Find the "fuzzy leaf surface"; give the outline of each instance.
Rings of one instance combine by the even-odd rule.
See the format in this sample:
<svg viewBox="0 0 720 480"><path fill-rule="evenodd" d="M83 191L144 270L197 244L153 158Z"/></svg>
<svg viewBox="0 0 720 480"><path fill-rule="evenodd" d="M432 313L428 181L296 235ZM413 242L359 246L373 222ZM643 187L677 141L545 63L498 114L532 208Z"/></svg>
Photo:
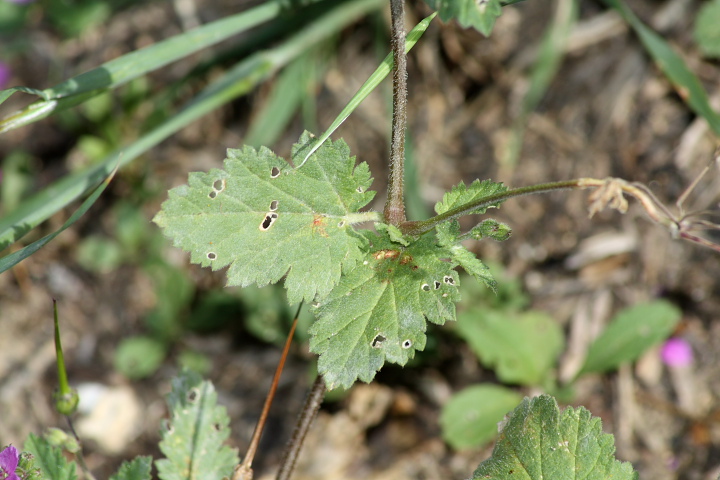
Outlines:
<svg viewBox="0 0 720 480"><path fill-rule="evenodd" d="M331 293L313 308L317 319L311 329L310 351L319 354L318 370L323 375L329 389L340 386L348 388L358 379L369 383L386 361L403 365L414 356L415 350L423 350L425 346L426 319L436 324L455 319L455 302L459 300L459 281L454 262L441 260L450 258L450 251L437 244L433 236L425 236L407 246L394 242L386 235L378 236L371 232L365 231L370 247L363 261L345 275Z"/></svg>
<svg viewBox="0 0 720 480"><path fill-rule="evenodd" d="M152 456L139 456L130 461L124 461L121 465L117 473L111 476L109 480L151 480Z"/></svg>
<svg viewBox="0 0 720 480"><path fill-rule="evenodd" d="M224 407L216 405L217 395L211 382L202 380L198 374L187 370L172 381L172 390L167 399L171 419L164 423L161 433L162 439L159 446L166 458L155 461L161 480L220 480L231 475L234 467L239 461L236 450L222 444L229 436L229 418Z"/></svg>
<svg viewBox="0 0 720 480"><path fill-rule="evenodd" d="M229 149L223 170L214 169L206 173L190 173L189 184L172 189L154 220L173 241L175 245L191 253L191 261L215 270L228 266L228 285L247 286L253 284L261 286L276 282L287 274L285 282L290 304L328 294L338 281L342 270L351 268L362 256L361 248L367 243L350 225L358 219L352 215L369 202L376 192L368 191L372 179L366 163L356 166L345 143L340 140L323 144L308 160L302 168L296 169L265 147L258 150L246 146L241 150ZM301 160L315 141L306 131L292 150L292 158Z"/></svg>
<svg viewBox="0 0 720 480"><path fill-rule="evenodd" d="M465 28L472 27L478 30L486 36L489 36L496 20L502 14L502 3L498 0L426 0L426 3L438 11L440 16L443 21L447 21L454 18Z"/></svg>
<svg viewBox="0 0 720 480"><path fill-rule="evenodd" d="M30 433L24 444L23 450L32 454L34 457L33 467L39 468L42 474L42 478L56 480L76 480L77 478L75 462L69 462L65 457L61 448L51 445L46 439Z"/></svg>
<svg viewBox="0 0 720 480"><path fill-rule="evenodd" d="M548 394L530 399L526 397L518 407L508 415L490 458L479 465L473 476L473 480L538 480L542 479L585 480L633 480L638 478L630 463L619 462L614 457L615 449L613 436L602 432L601 421L584 408L567 408L561 413L555 400Z"/></svg>

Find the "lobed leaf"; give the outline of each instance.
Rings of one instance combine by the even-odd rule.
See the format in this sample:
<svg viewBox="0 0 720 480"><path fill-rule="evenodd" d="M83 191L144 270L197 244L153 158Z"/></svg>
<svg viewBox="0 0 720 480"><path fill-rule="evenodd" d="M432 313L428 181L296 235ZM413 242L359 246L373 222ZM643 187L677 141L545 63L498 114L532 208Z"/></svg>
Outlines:
<svg viewBox="0 0 720 480"><path fill-rule="evenodd" d="M130 461L124 461L121 465L117 473L111 476L109 480L151 480L151 472L152 456L139 456Z"/></svg>
<svg viewBox="0 0 720 480"><path fill-rule="evenodd" d="M538 479L629 480L639 478L630 463L617 461L614 457L615 448L612 435L603 433L600 419L592 417L589 411L582 407L576 409L568 408L561 413L555 400L550 395L542 395L532 399L526 398L508 417L504 423L491 458L481 463L473 475L473 480L533 480Z"/></svg>
<svg viewBox="0 0 720 480"><path fill-rule="evenodd" d="M507 191L507 187L503 184L489 180L476 180L467 187L463 181L444 194L442 201L436 203L435 209L436 213L441 214L460 206L489 196ZM498 208L501 202L498 202L490 206L480 207L467 213L469 214L482 214L489 208Z"/></svg>
<svg viewBox="0 0 720 480"><path fill-rule="evenodd" d="M432 236L425 236L407 246L394 242L386 235L380 236L365 230L370 247L362 262L346 274L328 296L321 299L314 307L317 320L310 329L310 350L320 355L317 368L324 377L329 389L340 387L348 388L358 379L369 383L386 361L403 365L414 356L415 350L424 350L426 319L436 324L455 319L455 302L459 300L458 286L459 281L454 262L441 260L451 255L446 249L438 244Z"/></svg>
<svg viewBox="0 0 720 480"><path fill-rule="evenodd" d="M69 462L64 456L61 448L52 445L45 439L30 433L24 444L23 450L30 453L34 456L32 468L39 468L43 478L55 480L77 480L76 466L75 462Z"/></svg>
<svg viewBox="0 0 720 480"><path fill-rule="evenodd" d="M167 399L171 419L163 426L161 433L162 439L159 446L166 458L155 461L161 480L220 480L231 475L233 469L239 462L237 451L222 444L229 436L229 418L224 407L217 406L217 395L212 384L202 380L198 374L190 371L185 371L172 381L172 390Z"/></svg>
<svg viewBox="0 0 720 480"><path fill-rule="evenodd" d="M502 4L500 0L425 0L430 7L438 10L440 16L443 21L447 21L454 18L465 28L472 27L478 30L486 36L489 36L496 20L502 14Z"/></svg>
<svg viewBox="0 0 720 480"><path fill-rule="evenodd" d="M174 188L154 220L178 246L191 253L191 261L216 270L228 266L228 285L265 285L276 282L287 274L285 282L290 304L327 295L340 279L341 271L351 269L361 257L366 240L350 226L359 219L355 213L372 199L375 192L367 191L372 180L366 163L355 166L355 157L350 157L347 145L341 140L323 144L302 168L295 168L263 146L259 151L246 146L241 150L229 149L223 170L214 169L207 173L190 173L189 185ZM315 143L307 131L293 149L293 159L300 158Z"/></svg>

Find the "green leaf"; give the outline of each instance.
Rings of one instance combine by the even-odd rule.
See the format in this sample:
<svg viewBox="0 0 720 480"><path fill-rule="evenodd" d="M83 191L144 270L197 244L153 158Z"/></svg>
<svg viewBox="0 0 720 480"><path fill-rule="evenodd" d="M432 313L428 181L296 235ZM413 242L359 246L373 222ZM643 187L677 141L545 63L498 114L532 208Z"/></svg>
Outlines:
<svg viewBox="0 0 720 480"><path fill-rule="evenodd" d="M491 289L495 293L497 293L497 284L488 267L473 253L469 251L459 243L448 247L452 260L456 262L468 273L474 277L477 281Z"/></svg>
<svg viewBox="0 0 720 480"><path fill-rule="evenodd" d="M623 363L633 361L639 357L648 349L664 340L671 334L681 317L681 312L675 305L663 300L648 303L635 305L620 312L591 346L584 364L578 375L594 372L603 372L614 369Z"/></svg>
<svg viewBox="0 0 720 480"><path fill-rule="evenodd" d="M146 377L154 373L161 365L166 355L166 346L161 342L155 339L144 336L139 336L124 339L120 344L115 354L114 361L114 367L124 375L131 379L138 379Z"/></svg>
<svg viewBox="0 0 720 480"><path fill-rule="evenodd" d="M350 224L375 218L355 213L371 200L375 192L367 190L372 180L366 163L355 166L355 157L350 157L347 145L342 140L326 143L300 168L292 168L287 162L264 147L258 151L247 146L240 150L229 149L224 170L214 169L207 173L190 173L189 185L173 189L154 220L178 246L191 253L191 261L216 270L228 266L228 285L265 285L276 282L287 274L285 282L290 304L327 295L339 279L342 269L350 269L362 256L361 249L366 243L363 237L354 231ZM293 159L300 158L313 140L307 131L293 149Z"/></svg>
<svg viewBox="0 0 720 480"><path fill-rule="evenodd" d="M485 366L495 369L498 376L503 382L530 385L541 385L548 376L564 346L564 340L562 329L551 317L540 311L532 311L521 313L493 310L472 309L459 314L457 330L460 336L466 340L474 352Z"/></svg>
<svg viewBox="0 0 720 480"><path fill-rule="evenodd" d="M703 5L700 9L695 19L693 35L700 49L706 57L720 58L720 28L717 27L720 25L720 0L711 0Z"/></svg>
<svg viewBox="0 0 720 480"><path fill-rule="evenodd" d="M482 198L507 191L507 187L501 183L490 181L492 180L475 180L471 185L467 186L462 182L455 186L448 192L444 194L442 201L436 203L435 208L436 213L441 214L446 212L452 209ZM501 202L498 202L490 206L480 207L467 214L483 214L489 208L498 208Z"/></svg>
<svg viewBox="0 0 720 480"><path fill-rule="evenodd" d="M117 473L111 476L110 480L151 480L151 472L152 456L139 456L130 461L124 461L121 465Z"/></svg>
<svg viewBox="0 0 720 480"><path fill-rule="evenodd" d="M357 378L369 383L386 361L403 365L414 356L415 350L424 350L426 319L437 324L456 319L454 302L459 300L457 272L453 270L455 263L440 260L451 256L447 250L436 244L432 236L426 235L408 246L393 242L386 236L379 237L368 231L364 231L371 246L363 261L345 275L326 298L321 298L314 308L317 320L311 327L310 351L319 354L318 369L324 377L329 389L340 387L349 388Z"/></svg>
<svg viewBox="0 0 720 480"><path fill-rule="evenodd" d="M429 6L438 11L440 16L443 21L447 21L454 18L465 28L472 27L478 30L486 36L489 36L496 20L502 14L502 5L500 0L426 0Z"/></svg>
<svg viewBox="0 0 720 480"><path fill-rule="evenodd" d="M491 458L481 463L473 475L473 480L537 480L541 479L584 480L630 480L639 478L630 463L617 461L614 457L615 449L613 436L602 432L601 421L584 408L566 408L561 414L555 400L546 394L532 399L527 398L510 414L504 423Z"/></svg>
<svg viewBox="0 0 720 480"><path fill-rule="evenodd" d="M477 447L491 440L497 434L497 424L503 419L504 415L515 407L522 400L522 396L513 391L499 385L477 385L465 389L453 396L451 400L443 406L440 422L444 439L455 449Z"/></svg>
<svg viewBox="0 0 720 480"><path fill-rule="evenodd" d="M202 380L198 374L190 371L185 371L172 381L172 390L167 399L171 419L165 423L161 430L162 439L159 446L166 458L155 461L160 477L164 480L220 480L224 477L230 477L233 469L239 462L236 450L222 444L229 436L229 418L224 407L216 405L217 395L212 384Z"/></svg>
<svg viewBox="0 0 720 480"><path fill-rule="evenodd" d="M40 469L44 478L55 480L74 480L77 478L75 462L68 462L65 458L61 449L57 447L50 445L47 440L30 433L24 444L23 450L31 453L34 457L34 467Z"/></svg>

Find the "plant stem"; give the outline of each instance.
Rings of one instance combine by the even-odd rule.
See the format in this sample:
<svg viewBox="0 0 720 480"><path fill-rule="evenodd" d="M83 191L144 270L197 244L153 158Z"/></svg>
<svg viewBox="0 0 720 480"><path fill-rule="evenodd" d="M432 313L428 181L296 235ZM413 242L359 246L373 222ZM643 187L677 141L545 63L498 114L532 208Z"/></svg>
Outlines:
<svg viewBox="0 0 720 480"><path fill-rule="evenodd" d="M510 198L531 194L544 193L557 190L598 186L594 183L588 183L589 179L585 179L581 178L572 180L548 183L535 185L513 189L500 193L488 196L459 206L441 214L423 221L405 222L399 226L403 234L416 236L421 235L433 229L442 222L458 218L480 208L484 208L498 204ZM603 182L599 180L594 182Z"/></svg>
<svg viewBox="0 0 720 480"><path fill-rule="evenodd" d="M288 334L281 358L276 369L270 389L266 397L265 402L243 462L237 466L233 474L232 480L251 480L253 475L251 466L260 441L261 436L279 381L285 363L287 358L303 303L302 301L299 306Z"/></svg>
<svg viewBox="0 0 720 480"><path fill-rule="evenodd" d="M280 469L277 474L276 480L289 480L293 470L303 442L308 431L318 412L324 397L326 390L325 382L322 376L318 375L307 397L302 410L298 418L294 432L285 452Z"/></svg>
<svg viewBox="0 0 720 480"><path fill-rule="evenodd" d="M406 106L407 102L407 67L405 47L404 14L404 0L391 0L391 43L393 54L394 67L393 72L393 108L390 162L390 169L388 185L388 196L384 211L385 220L391 225L398 226L406 221L403 189L405 132L407 120Z"/></svg>

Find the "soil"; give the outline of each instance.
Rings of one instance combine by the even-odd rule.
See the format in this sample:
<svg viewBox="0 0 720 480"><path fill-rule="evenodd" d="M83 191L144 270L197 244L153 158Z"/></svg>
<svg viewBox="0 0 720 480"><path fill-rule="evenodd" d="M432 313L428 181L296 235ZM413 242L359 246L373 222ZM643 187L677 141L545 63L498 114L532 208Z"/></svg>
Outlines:
<svg viewBox="0 0 720 480"><path fill-rule="evenodd" d="M631 29L600 2L584 0L557 73L538 105L526 118L521 154L513 164L504 159L544 31L559 4L529 0L505 8L490 39L452 23L435 21L409 56L409 154L416 168L419 194L427 210L455 183L490 178L515 186L582 177L617 177L644 183L670 208L713 157L717 141L704 121L694 115L654 64ZM89 269L78 261L78 247L89 235L115 236L113 205L129 200L149 223L169 188L186 182L187 172L220 167L226 147L238 147L269 96L270 86L260 86L249 96L212 113L151 150L118 175L100 201L76 225L0 279L0 444L21 445L27 434L51 426L66 427L49 402L55 380L51 298L59 300L62 334L71 382L106 406L95 417L80 413L77 427L88 435L100 428L100 441L86 438L86 461L98 478L107 478L122 460L141 453L158 456L158 426L166 414L163 398L178 367L178 353L189 347L211 361L209 374L232 420L230 443L244 453L281 352L276 342L261 341L236 317L209 332L189 331L173 339L167 360L148 378L132 381L118 372L112 361L120 339L147 332L146 318L158 300L147 270L140 262L126 261L106 272ZM504 243L485 241L474 247L482 260L499 265L531 296L530 308L548 312L566 329L568 346L558 363L558 377L567 379L587 350L587 339L623 307L663 297L682 309L683 316L675 334L691 343L695 363L679 375L661 362L657 348L617 372L585 377L576 385L572 405L583 405L602 420L604 430L615 435L618 459L632 462L642 479L716 479L720 473L720 255L709 248L673 238L669 230L652 222L634 200L626 214L607 210L588 219L588 192L572 191L507 201L492 217L511 225L514 235ZM303 450L294 479L467 479L493 446L454 452L440 437L439 411L453 393L473 383L498 381L449 330L432 328L438 347L414 367L386 366L371 385L357 384L348 394L326 401ZM137 47L174 35L184 28L175 3L155 2L127 7L102 26L64 40L38 9L23 34L31 47L13 61L15 83L42 89ZM387 39L388 11L345 30L333 43L324 72L308 100L317 107L316 125L326 128L378 62L377 41ZM80 142L83 134L103 138L102 128L83 112L47 119L0 136L0 157L19 149L28 153L35 191L88 161ZM314 358L303 341L294 345L255 465L256 478L272 478L312 377ZM626 4L679 50L720 109L720 64L701 57L690 33L701 2L696 0L630 0ZM333 136L344 138L357 158L370 164L379 193L373 208L382 209L389 141L389 85L373 93ZM161 248L164 260L185 272L197 287L194 303L224 285L224 273L199 269L166 241ZM121 143L129 143L154 110L152 104L124 110L116 98L113 113ZM683 206L686 211L717 209L720 179L716 168L704 177ZM248 2L198 2L182 20L207 22L249 7ZM150 75L150 90L159 91L192 69L197 57ZM272 149L284 156L306 126L298 114ZM430 12L422 2L410 2L409 26ZM41 232L55 231L73 210L69 209L44 224ZM538 394L538 389L516 387L524 395ZM189 98L199 87L194 84L181 93Z"/></svg>

